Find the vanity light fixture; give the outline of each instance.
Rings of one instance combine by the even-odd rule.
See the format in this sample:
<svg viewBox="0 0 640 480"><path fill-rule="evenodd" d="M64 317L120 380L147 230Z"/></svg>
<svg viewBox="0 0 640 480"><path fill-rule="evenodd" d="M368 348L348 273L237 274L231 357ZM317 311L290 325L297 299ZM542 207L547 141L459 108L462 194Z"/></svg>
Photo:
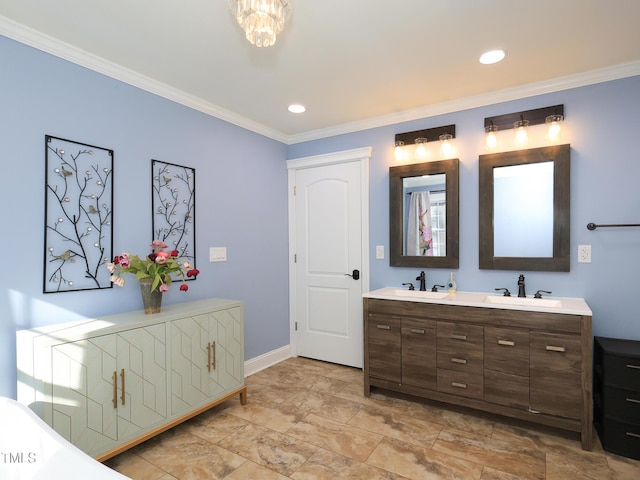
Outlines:
<svg viewBox="0 0 640 480"><path fill-rule="evenodd" d="M499 129L505 131L514 128L514 142L517 148L525 148L528 142L528 127L545 124L547 125L547 140L554 142L557 140L557 136L553 138L552 133L559 133L560 125L564 118L564 104L530 110L491 117L484 118L485 140L488 149L497 147L497 139L496 134ZM494 143L495 139L495 146L491 147Z"/></svg>
<svg viewBox="0 0 640 480"><path fill-rule="evenodd" d="M443 140L441 136L447 136L449 146L452 147L451 140L455 138L455 124L415 131L402 133L395 135L395 145L394 156L397 161L405 160L405 150L407 146L415 145L415 149L414 158L421 161L426 160L428 156L428 152L426 148L428 142L434 142Z"/></svg>
<svg viewBox="0 0 640 480"><path fill-rule="evenodd" d="M552 142L556 142L560 137L561 129L562 129L561 125L564 119L563 115L558 114L554 114L546 117L545 122L547 126L547 140Z"/></svg>
<svg viewBox="0 0 640 480"><path fill-rule="evenodd" d="M528 131L529 121L522 118L514 123L513 127L515 131L514 142L516 147L523 148L527 146L528 142Z"/></svg>
<svg viewBox="0 0 640 480"><path fill-rule="evenodd" d="M416 147L414 154L415 159L423 161L427 159L427 154L426 145L428 141L425 137L420 137L415 139L415 143Z"/></svg>
<svg viewBox="0 0 640 480"><path fill-rule="evenodd" d="M446 158L450 158L453 154L452 135L448 133L445 133L439 136L440 144L440 153L442 157Z"/></svg>
<svg viewBox="0 0 640 480"><path fill-rule="evenodd" d="M487 150L495 150L498 145L498 141L497 136L498 126L492 123L485 127L485 141Z"/></svg>
<svg viewBox="0 0 640 480"><path fill-rule="evenodd" d="M396 161L400 161L399 162L404 160L404 148L403 150L404 145L404 141L400 141L398 139L395 143L394 153L394 157Z"/></svg>

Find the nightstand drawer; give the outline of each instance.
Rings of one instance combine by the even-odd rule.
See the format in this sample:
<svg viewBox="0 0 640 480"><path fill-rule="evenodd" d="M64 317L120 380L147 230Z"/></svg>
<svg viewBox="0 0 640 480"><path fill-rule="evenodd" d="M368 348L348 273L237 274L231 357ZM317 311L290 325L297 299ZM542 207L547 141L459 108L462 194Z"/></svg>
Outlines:
<svg viewBox="0 0 640 480"><path fill-rule="evenodd" d="M640 424L640 392L620 389L608 386L605 386L603 399L605 412L605 416L631 422Z"/></svg>
<svg viewBox="0 0 640 480"><path fill-rule="evenodd" d="M631 458L640 460L640 425L636 424L627 424L613 420L606 419L601 423L596 422L596 427L600 435L603 447L607 451Z"/></svg>
<svg viewBox="0 0 640 480"><path fill-rule="evenodd" d="M640 358L627 357L623 357L612 355L606 355L603 362L605 384L632 390L640 391Z"/></svg>

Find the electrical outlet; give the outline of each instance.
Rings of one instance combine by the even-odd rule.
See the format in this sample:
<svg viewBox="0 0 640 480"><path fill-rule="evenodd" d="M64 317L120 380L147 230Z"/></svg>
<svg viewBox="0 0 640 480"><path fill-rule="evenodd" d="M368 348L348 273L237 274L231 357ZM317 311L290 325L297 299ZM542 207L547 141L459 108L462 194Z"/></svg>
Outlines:
<svg viewBox="0 0 640 480"><path fill-rule="evenodd" d="M384 259L384 245L377 245L376 248L376 259Z"/></svg>
<svg viewBox="0 0 640 480"><path fill-rule="evenodd" d="M578 263L591 263L591 245L578 245Z"/></svg>

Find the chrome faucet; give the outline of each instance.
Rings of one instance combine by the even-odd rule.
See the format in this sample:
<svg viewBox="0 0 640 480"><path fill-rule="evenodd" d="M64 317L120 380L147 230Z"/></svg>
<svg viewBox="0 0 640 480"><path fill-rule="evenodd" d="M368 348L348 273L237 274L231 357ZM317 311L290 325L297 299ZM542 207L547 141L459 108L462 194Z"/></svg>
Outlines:
<svg viewBox="0 0 640 480"><path fill-rule="evenodd" d="M519 288L518 295L518 297L526 297L525 288L525 278L523 274L520 274L519 277L517 284Z"/></svg>
<svg viewBox="0 0 640 480"><path fill-rule="evenodd" d="M420 275L417 277L415 279L420 281L419 291L426 291L426 276L424 271L421 271Z"/></svg>

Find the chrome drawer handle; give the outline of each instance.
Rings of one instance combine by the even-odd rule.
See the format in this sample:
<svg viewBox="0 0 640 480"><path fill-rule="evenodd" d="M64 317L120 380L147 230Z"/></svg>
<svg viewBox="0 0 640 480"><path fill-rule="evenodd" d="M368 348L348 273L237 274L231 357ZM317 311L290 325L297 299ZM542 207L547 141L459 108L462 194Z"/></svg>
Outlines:
<svg viewBox="0 0 640 480"><path fill-rule="evenodd" d="M410 329L410 332L413 333L420 334L424 334L425 332L425 330L423 329Z"/></svg>
<svg viewBox="0 0 640 480"><path fill-rule="evenodd" d="M465 389L467 388L467 384L463 383L455 382L451 382L451 386L458 388L462 388Z"/></svg>
<svg viewBox="0 0 640 480"><path fill-rule="evenodd" d="M462 364L466 364L467 362L467 360L465 359L457 358L453 357L449 360L453 363Z"/></svg>
<svg viewBox="0 0 640 480"><path fill-rule="evenodd" d="M451 337L453 339L465 341L467 340L467 336L465 335L452 334Z"/></svg>
<svg viewBox="0 0 640 480"><path fill-rule="evenodd" d="M498 340L498 344L504 346L515 346L515 342L514 341L504 340Z"/></svg>
<svg viewBox="0 0 640 480"><path fill-rule="evenodd" d="M640 365L627 364L626 366L627 368L636 369L640 369Z"/></svg>
<svg viewBox="0 0 640 480"><path fill-rule="evenodd" d="M391 327L388 325L377 325L377 328L380 329L390 330Z"/></svg>
<svg viewBox="0 0 640 480"><path fill-rule="evenodd" d="M560 352L564 352L566 351L565 347L552 346L548 345L547 344L546 349L547 351Z"/></svg>
<svg viewBox="0 0 640 480"><path fill-rule="evenodd" d="M629 436L636 438L640 438L640 434L638 434L630 432L626 432L626 435Z"/></svg>
<svg viewBox="0 0 640 480"><path fill-rule="evenodd" d="M626 398L626 401L632 403L640 404L640 400L630 398Z"/></svg>

